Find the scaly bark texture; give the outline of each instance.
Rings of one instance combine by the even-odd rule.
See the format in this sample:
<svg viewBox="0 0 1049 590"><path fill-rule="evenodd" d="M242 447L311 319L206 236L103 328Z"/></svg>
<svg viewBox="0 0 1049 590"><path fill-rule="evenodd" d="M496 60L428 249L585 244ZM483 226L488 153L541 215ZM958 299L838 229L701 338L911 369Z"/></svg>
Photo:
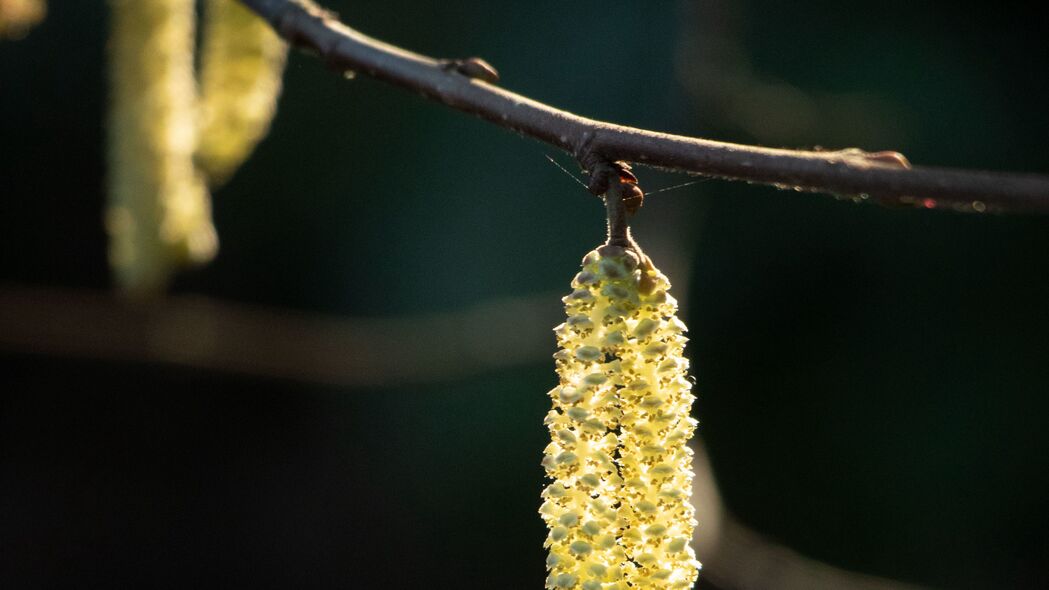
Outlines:
<svg viewBox="0 0 1049 590"><path fill-rule="evenodd" d="M550 529L545 545L549 548L547 588L606 590L634 588L684 589L693 586L700 566L689 543L695 524L691 498L691 451L686 445L697 424L689 415L694 397L686 377L688 362L683 356L685 325L676 318L676 301L668 294L669 282L645 256L623 247L606 245L588 254L572 284L574 291L563 299L568 319L555 329L560 347L555 356L560 383L550 393L554 405L545 421L552 436L542 462L553 482L544 491L540 513Z"/></svg>
<svg viewBox="0 0 1049 590"><path fill-rule="evenodd" d="M287 45L266 22L235 0L206 0L201 65L201 133L197 153L197 161L213 185L226 181L247 158L255 146L267 133L276 110L287 53Z"/></svg>
<svg viewBox="0 0 1049 590"><path fill-rule="evenodd" d="M110 52L109 195L106 223L110 236L110 259L119 287L133 294L145 294L162 290L179 267L209 261L217 251L217 237L212 223L209 194L193 164L193 154L197 142L196 87L194 72L194 0L110 0L112 16Z"/></svg>

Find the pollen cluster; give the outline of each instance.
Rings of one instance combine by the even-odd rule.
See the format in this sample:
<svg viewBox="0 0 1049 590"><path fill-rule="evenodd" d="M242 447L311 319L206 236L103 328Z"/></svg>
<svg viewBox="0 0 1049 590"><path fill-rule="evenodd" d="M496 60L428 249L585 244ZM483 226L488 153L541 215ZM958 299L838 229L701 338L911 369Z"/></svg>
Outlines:
<svg viewBox="0 0 1049 590"><path fill-rule="evenodd" d="M699 565L689 544L695 523L690 502L692 452L686 445L698 423L688 415L694 398L686 374L689 362L683 357L685 325L676 318L676 302L667 292L670 282L646 258L619 246L603 246L588 254L572 283L573 292L563 298L568 320L555 329L560 349L555 355L560 384L549 392L554 404L545 421L553 437L541 461L553 483L544 489L540 512L549 529L545 545L549 548L547 589L614 590L631 588L686 589L696 581Z"/></svg>

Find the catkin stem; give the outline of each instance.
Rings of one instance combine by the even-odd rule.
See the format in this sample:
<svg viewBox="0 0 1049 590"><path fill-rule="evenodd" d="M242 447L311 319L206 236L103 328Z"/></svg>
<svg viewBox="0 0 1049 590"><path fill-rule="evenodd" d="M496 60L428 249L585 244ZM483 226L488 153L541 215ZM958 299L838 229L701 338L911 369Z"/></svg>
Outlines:
<svg viewBox="0 0 1049 590"><path fill-rule="evenodd" d="M623 247L629 247L632 241L625 207L620 190L611 187L604 195L607 217L607 237L606 244Z"/></svg>

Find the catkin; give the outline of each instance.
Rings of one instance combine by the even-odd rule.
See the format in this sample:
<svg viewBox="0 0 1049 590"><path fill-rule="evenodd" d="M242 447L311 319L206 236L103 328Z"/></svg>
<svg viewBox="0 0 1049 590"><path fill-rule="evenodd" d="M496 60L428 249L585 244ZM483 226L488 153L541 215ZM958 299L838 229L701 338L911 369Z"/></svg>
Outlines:
<svg viewBox="0 0 1049 590"><path fill-rule="evenodd" d="M29 30L43 20L46 13L46 5L44 0L0 0L0 39L5 38L17 39L26 35Z"/></svg>
<svg viewBox="0 0 1049 590"><path fill-rule="evenodd" d="M248 156L254 147L266 135L276 109L276 101L281 89L281 79L287 55L287 46L263 20L234 0L206 0L201 65L201 131L196 160L212 184L220 184L229 178Z"/></svg>
<svg viewBox="0 0 1049 590"><path fill-rule="evenodd" d="M555 355L560 384L549 393L554 404L545 421L552 438L541 461L553 482L544 489L540 512L549 529L545 545L549 549L547 589L617 590L631 588L686 589L696 581L699 565L689 544L695 524L691 503L691 451L686 445L697 424L689 415L694 396L686 376L688 362L683 356L685 326L676 317L676 302L667 292L670 283L646 258L619 246L604 246L588 254L572 283L573 292L564 298L567 321L555 328L560 349Z"/></svg>
<svg viewBox="0 0 1049 590"><path fill-rule="evenodd" d="M193 66L194 28L194 0L110 0L112 21L109 50L111 90L109 132L109 199L105 223L110 236L110 259L118 284L127 292L142 294L162 290L179 266L210 261L217 249L217 238L211 219L211 207L208 192L193 162L197 131L195 103L196 89Z"/></svg>

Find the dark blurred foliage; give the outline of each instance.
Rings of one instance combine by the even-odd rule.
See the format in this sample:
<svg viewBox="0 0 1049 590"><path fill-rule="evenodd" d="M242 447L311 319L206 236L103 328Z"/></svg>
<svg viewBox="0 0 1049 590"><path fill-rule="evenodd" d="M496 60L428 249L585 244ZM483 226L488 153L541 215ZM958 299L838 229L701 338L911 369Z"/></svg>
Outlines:
<svg viewBox="0 0 1049 590"><path fill-rule="evenodd" d="M958 588L1041 588L1049 577L1049 429L1049 219L890 210L740 184L712 181L650 198L637 223L637 235L684 293L700 399L696 411L728 506L746 524L807 555L840 566L934 586ZM235 377L167 367L68 360L7 351L0 361L0 587L229 587L538 588L543 583L543 527L537 512L552 362L428 386L358 390ZM505 87L580 113L639 126L771 145L899 149L915 163L1049 173L1046 20L1036 12L996 4L788 2L460 2L328 2L350 24L378 38L438 57L482 55L501 70ZM341 315L387 316L454 309L498 297L565 290L581 256L603 238L601 204L545 160L546 147L366 79L344 81L307 55L292 56L278 116L270 136L214 202L222 249L217 262L179 278L173 291ZM100 288L108 284L101 219L104 166L104 2L52 2L47 20L24 40L0 44L0 279L9 283ZM641 168L642 185L650 190L684 180Z"/></svg>

